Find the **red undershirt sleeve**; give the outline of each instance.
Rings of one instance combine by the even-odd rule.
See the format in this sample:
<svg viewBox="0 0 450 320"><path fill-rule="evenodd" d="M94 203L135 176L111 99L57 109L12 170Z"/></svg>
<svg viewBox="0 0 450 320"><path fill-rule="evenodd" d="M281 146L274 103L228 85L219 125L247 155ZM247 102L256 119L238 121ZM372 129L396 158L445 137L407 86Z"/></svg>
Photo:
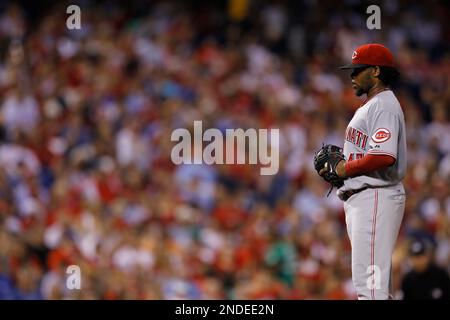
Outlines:
<svg viewBox="0 0 450 320"><path fill-rule="evenodd" d="M348 177L352 177L357 176L386 167L393 165L396 161L395 158L389 155L377 155L367 154L363 157L346 163L345 166L346 173Z"/></svg>

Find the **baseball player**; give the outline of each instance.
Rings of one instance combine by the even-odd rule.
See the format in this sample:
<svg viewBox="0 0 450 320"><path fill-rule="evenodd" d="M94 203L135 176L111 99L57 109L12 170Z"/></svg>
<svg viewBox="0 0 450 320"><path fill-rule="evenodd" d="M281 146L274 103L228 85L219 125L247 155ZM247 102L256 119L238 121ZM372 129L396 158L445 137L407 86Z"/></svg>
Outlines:
<svg viewBox="0 0 450 320"><path fill-rule="evenodd" d="M405 175L407 154L405 135L405 124L404 117L400 104L389 86L400 77L395 67L393 55L388 48L379 44L367 44L359 47L353 52L351 64L340 69L351 69L352 86L357 96L366 95L366 99L356 111L346 130L343 151L346 160L341 160L335 165L336 174L345 180L337 192L338 197L343 200L347 227L352 249L352 279L357 292L358 299L393 299L392 291L391 258L404 213L405 203L405 193L402 181Z"/></svg>

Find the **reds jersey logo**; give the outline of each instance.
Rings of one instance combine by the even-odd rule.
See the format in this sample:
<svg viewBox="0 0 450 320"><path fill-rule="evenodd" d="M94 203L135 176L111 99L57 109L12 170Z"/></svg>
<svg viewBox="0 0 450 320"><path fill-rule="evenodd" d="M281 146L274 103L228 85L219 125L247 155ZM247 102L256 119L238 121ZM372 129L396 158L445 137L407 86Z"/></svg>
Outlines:
<svg viewBox="0 0 450 320"><path fill-rule="evenodd" d="M389 130L384 128L378 128L372 136L372 140L377 143L381 143L387 141L391 136L391 134Z"/></svg>

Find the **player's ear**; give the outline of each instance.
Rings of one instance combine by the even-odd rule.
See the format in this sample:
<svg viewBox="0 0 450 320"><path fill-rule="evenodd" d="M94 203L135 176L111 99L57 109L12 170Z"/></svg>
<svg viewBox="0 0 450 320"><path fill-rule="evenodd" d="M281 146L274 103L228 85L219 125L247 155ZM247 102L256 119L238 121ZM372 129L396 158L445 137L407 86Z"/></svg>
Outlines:
<svg viewBox="0 0 450 320"><path fill-rule="evenodd" d="M379 77L380 73L381 75L381 70L379 66L374 66L372 69L372 75L375 77Z"/></svg>

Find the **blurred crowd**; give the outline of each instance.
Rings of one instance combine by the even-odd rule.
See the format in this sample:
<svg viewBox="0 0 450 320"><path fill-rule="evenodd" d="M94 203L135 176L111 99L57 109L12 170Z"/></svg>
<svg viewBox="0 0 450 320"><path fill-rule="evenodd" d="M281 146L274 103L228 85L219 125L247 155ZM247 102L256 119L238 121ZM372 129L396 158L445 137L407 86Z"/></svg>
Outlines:
<svg viewBox="0 0 450 320"><path fill-rule="evenodd" d="M450 49L449 6L442 1L381 1L381 30L366 29L366 5L351 1L319 3L315 1L276 1L230 0L213 4L208 1L137 1L123 5L119 1L81 2L81 29L67 30L65 23L68 16L64 1L44 8L37 15L26 7L7 1L0 8L0 299L355 299L350 272L350 249L342 204L333 192L327 197L328 186L317 176L312 165L313 154L324 142L343 145L346 125L361 102L352 92L349 74L336 69L349 61L353 50L362 43L381 42L393 50L403 78L394 90L405 112L408 149L408 171L404 182L407 192L406 213L393 258L394 286L399 293L401 278L410 270L406 250L412 238L427 238L433 243L435 262L450 271ZM280 171L274 176L261 176L258 165L174 165L171 160L171 132L177 128L192 128L194 120L203 120L203 128L279 128ZM81 290L70 290L66 285L69 265L79 265L81 272Z"/></svg>

